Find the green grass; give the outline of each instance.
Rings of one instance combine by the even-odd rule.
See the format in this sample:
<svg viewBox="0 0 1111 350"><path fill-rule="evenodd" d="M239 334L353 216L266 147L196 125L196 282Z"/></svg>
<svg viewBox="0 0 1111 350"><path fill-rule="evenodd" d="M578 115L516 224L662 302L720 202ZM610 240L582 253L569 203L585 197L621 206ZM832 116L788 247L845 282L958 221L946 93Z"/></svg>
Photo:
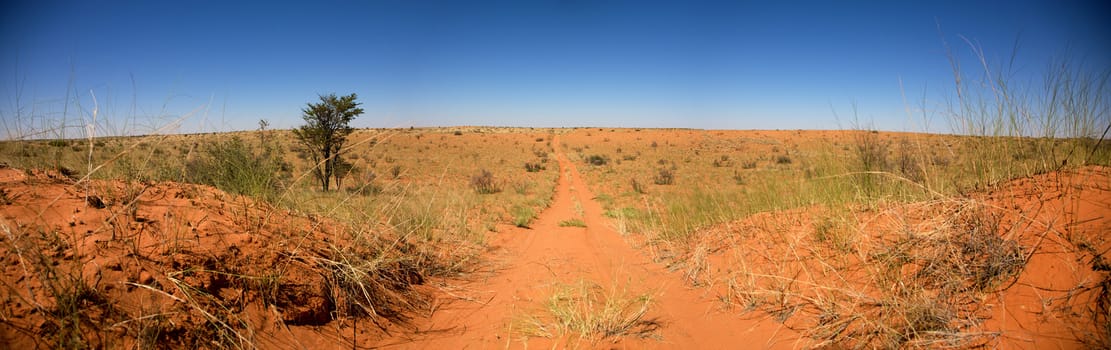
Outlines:
<svg viewBox="0 0 1111 350"><path fill-rule="evenodd" d="M513 222L515 226L524 228L528 228L529 223L536 217L535 211L529 206L518 205L514 206L512 210Z"/></svg>

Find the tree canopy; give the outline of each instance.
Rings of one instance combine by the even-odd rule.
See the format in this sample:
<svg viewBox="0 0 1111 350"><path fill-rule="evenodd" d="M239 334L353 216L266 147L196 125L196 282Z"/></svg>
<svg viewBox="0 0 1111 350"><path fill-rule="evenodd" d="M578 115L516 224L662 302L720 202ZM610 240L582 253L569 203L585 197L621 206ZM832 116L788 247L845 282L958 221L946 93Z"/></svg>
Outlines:
<svg viewBox="0 0 1111 350"><path fill-rule="evenodd" d="M324 191L328 191L332 177L340 175L336 171L337 167L342 161L343 146L347 140L347 136L354 130L349 126L350 121L362 114L364 110L358 107L362 104L356 101L357 97L355 93L338 97L334 93L320 96L320 103L307 103L306 107L302 109L302 116L306 123L293 131L300 143L306 147L307 152L316 165L313 170Z"/></svg>

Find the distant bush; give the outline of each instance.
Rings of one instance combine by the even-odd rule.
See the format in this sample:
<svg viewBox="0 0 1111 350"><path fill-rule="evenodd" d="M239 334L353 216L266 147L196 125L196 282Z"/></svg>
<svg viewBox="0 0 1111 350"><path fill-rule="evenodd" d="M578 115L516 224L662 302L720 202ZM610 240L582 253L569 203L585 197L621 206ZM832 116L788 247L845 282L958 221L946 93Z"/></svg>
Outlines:
<svg viewBox="0 0 1111 350"><path fill-rule="evenodd" d="M463 135L462 131L458 130L456 130L452 133L454 134L452 135L459 136Z"/></svg>
<svg viewBox="0 0 1111 350"><path fill-rule="evenodd" d="M534 163L526 162L525 164L525 168L527 172L538 172L545 169L543 165L539 163Z"/></svg>
<svg viewBox="0 0 1111 350"><path fill-rule="evenodd" d="M719 158L715 159L712 163L714 167L727 167L732 165L733 164L728 155L723 155Z"/></svg>
<svg viewBox="0 0 1111 350"><path fill-rule="evenodd" d="M897 151L896 162L899 172L908 179L917 183L923 183L925 180L925 171L920 162L918 157L915 153L909 140L904 138L900 143Z"/></svg>
<svg viewBox="0 0 1111 350"><path fill-rule="evenodd" d="M492 173L484 169L479 174L472 177L470 184L475 191L480 194L491 194L500 192L501 188L496 182Z"/></svg>
<svg viewBox="0 0 1111 350"><path fill-rule="evenodd" d="M877 131L873 130L869 132L859 131L856 135L856 152L863 171L885 171L888 167L888 146L880 139Z"/></svg>
<svg viewBox="0 0 1111 350"><path fill-rule="evenodd" d="M590 165L600 166L605 165L607 164L609 160L608 158L601 155L591 155L586 158L587 163L592 164Z"/></svg>
<svg viewBox="0 0 1111 350"><path fill-rule="evenodd" d="M787 155L780 155L776 157L775 162L778 164L790 164L792 163L792 159Z"/></svg>
<svg viewBox="0 0 1111 350"><path fill-rule="evenodd" d="M674 183L674 173L672 170L665 168L660 168L654 178L654 183L658 185L670 185Z"/></svg>
<svg viewBox="0 0 1111 350"><path fill-rule="evenodd" d="M751 161L747 161L743 163L742 164L742 169L753 169L757 167L757 161L753 160Z"/></svg>

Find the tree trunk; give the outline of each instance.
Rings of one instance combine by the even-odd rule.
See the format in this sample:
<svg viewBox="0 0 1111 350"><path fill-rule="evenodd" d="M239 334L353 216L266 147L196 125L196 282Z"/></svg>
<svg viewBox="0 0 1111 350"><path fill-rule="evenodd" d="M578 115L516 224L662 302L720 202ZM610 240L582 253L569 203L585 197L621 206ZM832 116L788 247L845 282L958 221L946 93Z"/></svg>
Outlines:
<svg viewBox="0 0 1111 350"><path fill-rule="evenodd" d="M331 151L330 147L326 147L323 151L324 159L321 179L322 181L322 188L324 192L328 192L333 169L332 165L333 161L333 157L330 151Z"/></svg>

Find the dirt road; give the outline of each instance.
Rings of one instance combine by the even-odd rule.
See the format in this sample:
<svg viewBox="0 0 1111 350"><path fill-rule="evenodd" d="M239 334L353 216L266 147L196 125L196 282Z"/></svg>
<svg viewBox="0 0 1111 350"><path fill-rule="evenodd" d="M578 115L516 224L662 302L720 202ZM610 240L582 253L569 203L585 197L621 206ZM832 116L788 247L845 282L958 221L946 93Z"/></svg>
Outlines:
<svg viewBox="0 0 1111 350"><path fill-rule="evenodd" d="M387 347L452 349L605 347L610 348L794 348L796 336L773 320L754 320L742 318L737 310L727 311L705 289L686 286L678 274L669 272L629 245L603 215L603 210L583 181L576 167L561 150L557 135L553 141L557 155L560 174L553 202L528 228L507 227L491 242L492 252L489 258L500 263L501 268L488 277L464 284L458 292L459 300L447 303L436 310L429 321L419 327L420 333L391 341ZM596 285L610 294L651 297L649 309L642 319L658 321L658 328L645 336L618 336L596 341L581 338L576 334L554 334L551 338L526 336L524 319L543 320L548 316L544 305L557 287L584 283ZM587 227L560 227L560 221L581 218Z"/></svg>

